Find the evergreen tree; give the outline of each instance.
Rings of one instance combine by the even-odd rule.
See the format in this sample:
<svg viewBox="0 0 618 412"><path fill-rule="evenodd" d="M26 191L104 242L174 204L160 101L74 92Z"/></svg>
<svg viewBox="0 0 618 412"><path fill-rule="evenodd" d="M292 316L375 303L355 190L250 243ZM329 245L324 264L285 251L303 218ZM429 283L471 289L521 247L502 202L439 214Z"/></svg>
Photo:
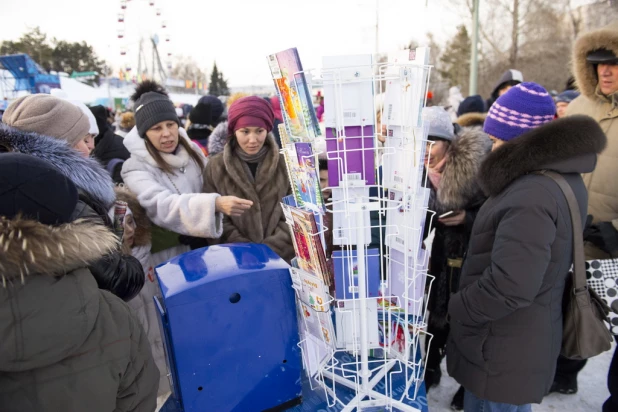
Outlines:
<svg viewBox="0 0 618 412"><path fill-rule="evenodd" d="M229 88L227 82L228 81L223 78L223 74L219 71L215 61L211 75L209 89L209 94L216 96L222 96L229 95Z"/></svg>
<svg viewBox="0 0 618 412"><path fill-rule="evenodd" d="M460 25L456 34L451 41L447 43L446 47L440 58L440 62L438 71L442 78L448 82L452 86L460 86L462 91L468 89L470 70L470 58L471 42L465 25Z"/></svg>

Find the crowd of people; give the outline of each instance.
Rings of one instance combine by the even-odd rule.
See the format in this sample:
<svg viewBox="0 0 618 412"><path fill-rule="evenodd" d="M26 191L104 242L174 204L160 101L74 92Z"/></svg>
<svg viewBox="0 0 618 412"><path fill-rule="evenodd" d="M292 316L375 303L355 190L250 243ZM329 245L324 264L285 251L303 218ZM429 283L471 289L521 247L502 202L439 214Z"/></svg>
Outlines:
<svg viewBox="0 0 618 412"><path fill-rule="evenodd" d="M276 126L283 121L278 99L243 95L224 104L219 98L205 95L183 120L164 88L151 81L136 86L132 112L123 113L115 127L109 110L101 106L89 107L60 95L33 94L14 100L3 114L0 131L0 317L5 340L0 355L0 409L8 411L154 411L159 398L170 393L167 367L153 297L160 293L154 270L156 265L195 248L223 243L263 243L288 262L295 256L292 240L279 201L292 192ZM528 411L551 391L566 395L577 393L577 376L586 363L561 356L563 296L572 262L573 230L568 203L559 186L539 171L555 171L568 181L582 212L587 259L606 259L618 256L618 187L612 182L618 168L618 24L580 36L573 51L574 84L554 98L539 84L524 81L523 72L507 70L487 100L478 95L465 98L453 113L436 106L423 109L429 132L425 166L431 209L441 217L436 221L429 272L435 279L429 302L427 359L424 378L427 390L441 383L441 363L446 356L448 372L461 386L451 401L454 409L469 411ZM618 411L618 354L609 369L610 396L603 411ZM114 219L117 200L127 204L120 237ZM320 182L328 201L328 162L319 159ZM326 239L327 255L333 253L332 239Z"/></svg>

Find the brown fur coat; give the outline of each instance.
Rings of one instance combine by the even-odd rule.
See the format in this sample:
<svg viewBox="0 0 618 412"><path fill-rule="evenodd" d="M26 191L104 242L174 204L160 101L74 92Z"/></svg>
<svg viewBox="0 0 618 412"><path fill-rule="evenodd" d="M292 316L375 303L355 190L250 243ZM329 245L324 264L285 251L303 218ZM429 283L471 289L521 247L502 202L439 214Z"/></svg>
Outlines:
<svg viewBox="0 0 618 412"><path fill-rule="evenodd" d="M210 158L204 173L204 193L218 193L222 196L235 196L253 201L253 206L241 216L235 217L225 216L223 222L223 233L217 243L262 243L268 246L283 259L289 262L295 255L289 227L286 223L280 203L282 198L291 193L285 163L273 138L270 134L265 143L270 149L267 155L259 166L256 174L255 183L251 183L247 176L241 160L234 154L234 150L230 143L226 145L223 153Z"/></svg>

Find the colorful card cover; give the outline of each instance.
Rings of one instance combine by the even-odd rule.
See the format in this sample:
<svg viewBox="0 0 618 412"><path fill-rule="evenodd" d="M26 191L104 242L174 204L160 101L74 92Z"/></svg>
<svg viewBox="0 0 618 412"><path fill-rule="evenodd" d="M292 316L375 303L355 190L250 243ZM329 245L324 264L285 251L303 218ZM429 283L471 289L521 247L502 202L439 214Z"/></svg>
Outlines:
<svg viewBox="0 0 618 412"><path fill-rule="evenodd" d="M357 250L333 251L333 257L335 281L335 295L336 299L352 299L359 298L358 287L358 265ZM366 249L365 260L365 274L367 289L367 297L379 297L380 279L380 254L379 249Z"/></svg>
<svg viewBox="0 0 618 412"><path fill-rule="evenodd" d="M317 213L326 214L326 209L320 185L319 176L316 163L316 156L314 155L311 143L294 143L297 157L298 167L293 175L294 182L304 207Z"/></svg>
<svg viewBox="0 0 618 412"><path fill-rule="evenodd" d="M360 306L363 302L359 300L347 301L343 300L337 302L337 308L335 311L336 339L337 347L353 351L357 351L360 347ZM368 299L363 301L367 308L367 323L368 349L380 348L380 337L378 327L378 305L376 299Z"/></svg>
<svg viewBox="0 0 618 412"><path fill-rule="evenodd" d="M345 213L346 207L346 203L366 202L369 198L369 187L351 187L349 188L332 188L332 193L333 227L331 229L333 233L333 244L338 245L357 245L357 228L364 228L364 234L365 244L371 244L371 222L369 210L363 211L363 217L361 221L357 221L357 213Z"/></svg>
<svg viewBox="0 0 618 412"><path fill-rule="evenodd" d="M412 253L414 256L418 256L422 240L423 230L427 213L427 208L429 196L429 189L425 188L419 188L416 194L408 191L407 192L392 190L388 192L386 227L386 245L402 252Z"/></svg>
<svg viewBox="0 0 618 412"><path fill-rule="evenodd" d="M383 168L384 172L383 183L384 187L391 189L414 191L421 186L424 168L424 159L426 150L427 136L426 131L424 127L412 128L406 129L409 131L404 135L401 126L388 126L386 134L385 151Z"/></svg>
<svg viewBox="0 0 618 412"><path fill-rule="evenodd" d="M301 269L314 275L321 279L326 285L330 285L330 278L324 250L315 217L313 213L290 206L284 205L284 212L286 219L290 224L298 265Z"/></svg>
<svg viewBox="0 0 618 412"><path fill-rule="evenodd" d="M321 134L317 117L312 101L309 84L306 79L296 47L287 50L268 56L268 60L272 75L281 103L281 107L285 125L292 141L310 141Z"/></svg>
<svg viewBox="0 0 618 412"><path fill-rule="evenodd" d="M301 324L301 328L307 333L319 339L327 345L331 347L335 347L335 336L332 319L330 311L324 312L315 311L310 305L298 300L297 299L302 316L303 321Z"/></svg>
<svg viewBox="0 0 618 412"><path fill-rule="evenodd" d="M290 274L299 299L310 306L316 311L325 312L330 310L330 304L331 299L328 293L328 288L322 281L314 275L295 268L290 268Z"/></svg>
<svg viewBox="0 0 618 412"><path fill-rule="evenodd" d="M374 129L372 125L362 127L360 126L348 126L341 130L337 134L337 129L333 127L326 127L326 142L328 165L329 186L333 187L337 187L341 185L343 181L350 180L359 181L367 185L376 185L375 169L374 138Z"/></svg>
<svg viewBox="0 0 618 412"><path fill-rule="evenodd" d="M387 312L380 311L378 315L379 346L386 350L390 358L398 359L404 362L408 361L410 351L410 347L412 342L407 323L402 317L390 314Z"/></svg>
<svg viewBox="0 0 618 412"><path fill-rule="evenodd" d="M389 269L387 281L388 287L388 296L397 297L395 301L389 303L397 305L403 309L407 304L408 314L414 316L419 316L423 315L426 278L425 261L423 253L419 259L415 259L413 255L408 255L407 264L405 254L395 249L390 249Z"/></svg>

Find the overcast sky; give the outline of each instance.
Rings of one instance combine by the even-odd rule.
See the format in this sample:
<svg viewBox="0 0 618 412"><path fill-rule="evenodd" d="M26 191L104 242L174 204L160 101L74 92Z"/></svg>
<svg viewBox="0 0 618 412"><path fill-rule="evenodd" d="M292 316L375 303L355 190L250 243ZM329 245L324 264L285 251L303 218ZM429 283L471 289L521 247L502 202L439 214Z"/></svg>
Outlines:
<svg viewBox="0 0 618 412"><path fill-rule="evenodd" d="M376 0L155 0L155 7L149 7L149 0L129 0L125 16L125 39L121 41L117 37L120 0L0 0L2 19L0 26L0 40L15 40L30 28L38 26L51 37L73 41L84 40L93 45L97 53L118 69L128 63L136 70L139 38L157 32L161 41L161 52L166 62L168 53L193 57L201 67L210 70L215 60L232 86L268 84L271 80L266 55L292 47L298 48L305 69L318 68L324 55L336 55L375 52ZM379 45L382 52L396 49L413 38L424 43L428 31L433 32L439 40L445 40L454 33L459 16L447 8L448 0L379 0ZM121 44L129 45L129 53L125 58L120 55ZM163 10L161 18L156 17L156 8ZM161 29L162 19L168 23L167 29ZM170 43L165 42L166 32L170 37Z"/></svg>

